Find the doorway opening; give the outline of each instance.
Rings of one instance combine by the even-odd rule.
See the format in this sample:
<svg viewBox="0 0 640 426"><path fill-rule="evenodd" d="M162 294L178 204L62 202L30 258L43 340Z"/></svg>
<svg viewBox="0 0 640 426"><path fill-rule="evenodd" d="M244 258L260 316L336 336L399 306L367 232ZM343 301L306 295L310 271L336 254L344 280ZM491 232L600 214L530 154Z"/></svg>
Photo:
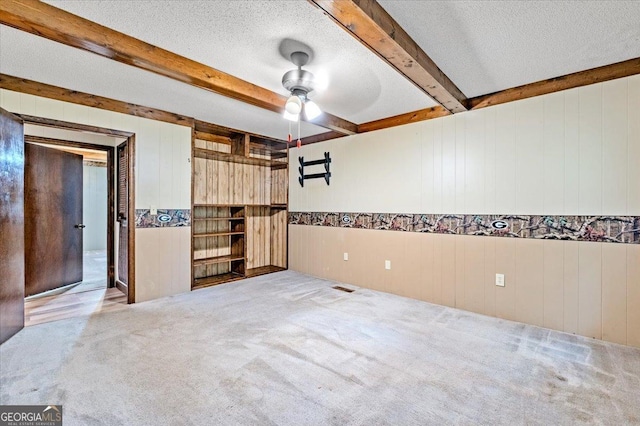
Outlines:
<svg viewBox="0 0 640 426"><path fill-rule="evenodd" d="M127 162L125 171L117 161L116 152L124 149L128 158L133 158L135 138L132 133L22 115L25 125L25 284L25 326L102 311L121 309L135 300L135 285L132 250L135 243L134 226L127 226L129 217L134 217L133 204L133 162ZM116 194L124 181L125 193L118 193L118 198L125 196L127 211L116 211ZM60 205L56 209L54 200L48 201L42 194L56 194ZM39 202L41 206L29 207L32 202ZM35 185L42 187L30 192L30 187ZM58 226L65 229L61 232L54 232Z"/></svg>

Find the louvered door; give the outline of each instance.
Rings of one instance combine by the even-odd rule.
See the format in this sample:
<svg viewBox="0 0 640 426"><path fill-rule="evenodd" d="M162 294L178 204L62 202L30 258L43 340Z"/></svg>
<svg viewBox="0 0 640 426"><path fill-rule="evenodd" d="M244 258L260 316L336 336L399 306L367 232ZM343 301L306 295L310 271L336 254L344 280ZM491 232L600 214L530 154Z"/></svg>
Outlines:
<svg viewBox="0 0 640 426"><path fill-rule="evenodd" d="M118 258L118 279L123 285L128 285L128 228L133 225L130 223L129 212L128 184L129 178L128 174L129 166L128 143L124 142L117 147L117 210L116 214L119 225Z"/></svg>

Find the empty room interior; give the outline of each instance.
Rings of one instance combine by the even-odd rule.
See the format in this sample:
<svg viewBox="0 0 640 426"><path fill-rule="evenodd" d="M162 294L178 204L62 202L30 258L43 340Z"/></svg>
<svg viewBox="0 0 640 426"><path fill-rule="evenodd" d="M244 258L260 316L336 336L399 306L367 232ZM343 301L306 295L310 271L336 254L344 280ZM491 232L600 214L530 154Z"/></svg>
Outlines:
<svg viewBox="0 0 640 426"><path fill-rule="evenodd" d="M226 1L1 0L0 9L0 423L35 417L64 425L443 425L640 425L640 1L540 1L248 0Z"/></svg>

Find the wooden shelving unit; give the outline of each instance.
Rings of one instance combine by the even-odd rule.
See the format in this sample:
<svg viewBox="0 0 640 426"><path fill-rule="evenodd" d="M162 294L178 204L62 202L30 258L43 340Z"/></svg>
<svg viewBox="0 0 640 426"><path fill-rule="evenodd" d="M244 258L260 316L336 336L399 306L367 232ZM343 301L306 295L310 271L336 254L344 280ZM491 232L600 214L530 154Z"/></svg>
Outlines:
<svg viewBox="0 0 640 426"><path fill-rule="evenodd" d="M192 221L192 263L193 273L192 290L279 271L287 269L288 160L288 147L286 142L215 126L214 128L198 128L198 122L194 133L192 178L193 190Z"/></svg>

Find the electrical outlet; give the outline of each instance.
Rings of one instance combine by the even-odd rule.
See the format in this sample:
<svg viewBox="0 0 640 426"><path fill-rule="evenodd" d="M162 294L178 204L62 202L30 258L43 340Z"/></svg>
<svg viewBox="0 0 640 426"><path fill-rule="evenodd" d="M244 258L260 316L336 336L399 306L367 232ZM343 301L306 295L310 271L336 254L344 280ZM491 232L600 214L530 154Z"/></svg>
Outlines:
<svg viewBox="0 0 640 426"><path fill-rule="evenodd" d="M343 259L344 261L348 261L348 253L345 252L343 255Z"/></svg>
<svg viewBox="0 0 640 426"><path fill-rule="evenodd" d="M504 287L505 285L505 278L504 274L496 274L495 285L498 286Z"/></svg>
<svg viewBox="0 0 640 426"><path fill-rule="evenodd" d="M150 214L153 215L157 215L157 207L152 205L151 207L150 205Z"/></svg>
<svg viewBox="0 0 640 426"><path fill-rule="evenodd" d="M385 268L386 270L390 270L391 268L391 261L389 260L385 260Z"/></svg>

